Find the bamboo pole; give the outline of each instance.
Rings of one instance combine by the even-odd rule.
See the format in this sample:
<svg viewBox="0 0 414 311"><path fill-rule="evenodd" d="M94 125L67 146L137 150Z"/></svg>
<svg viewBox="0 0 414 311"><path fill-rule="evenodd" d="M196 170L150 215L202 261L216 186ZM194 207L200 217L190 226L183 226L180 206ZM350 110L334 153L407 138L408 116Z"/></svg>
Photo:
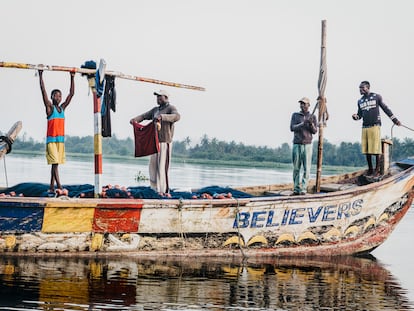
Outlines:
<svg viewBox="0 0 414 311"><path fill-rule="evenodd" d="M320 192L321 179L322 173L323 147L323 132L326 125L327 117L326 102L325 93L327 78L326 53L326 20L322 20L321 50L320 65L319 77L318 82L318 108L319 116L318 114L319 132L318 147L317 166L317 170L315 190L317 193Z"/></svg>
<svg viewBox="0 0 414 311"><path fill-rule="evenodd" d="M36 65L32 64L11 62L0 62L0 67L6 68L29 69L35 70L54 71L74 72L82 74L95 74L96 69L91 69L75 67L57 66L40 64ZM164 81L156 79L141 77L140 76L128 75L121 72L111 71L106 71L105 74L117 77L123 79L156 84L180 88L183 88L201 91L205 91L205 88L202 87L173 82Z"/></svg>

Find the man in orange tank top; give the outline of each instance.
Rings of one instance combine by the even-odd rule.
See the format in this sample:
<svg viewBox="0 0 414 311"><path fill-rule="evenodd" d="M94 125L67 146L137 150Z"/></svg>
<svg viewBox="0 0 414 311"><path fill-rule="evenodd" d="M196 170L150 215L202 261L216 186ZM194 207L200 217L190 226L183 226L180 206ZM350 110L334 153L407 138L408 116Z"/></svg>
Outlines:
<svg viewBox="0 0 414 311"><path fill-rule="evenodd" d="M71 80L69 93L63 103L61 103L62 99L62 94L60 90L54 89L51 93L51 100L48 98L43 79L43 70L38 70L39 78L43 101L45 106L47 119L48 120L47 127L46 150L46 156L48 164L51 164L51 176L49 192L54 193L55 189L55 182L58 189L62 189L62 184L61 186L58 170L58 165L65 163L65 147L64 143L65 131L64 127L65 123L65 117L64 112L71 101L74 94L74 78L75 72L70 72Z"/></svg>

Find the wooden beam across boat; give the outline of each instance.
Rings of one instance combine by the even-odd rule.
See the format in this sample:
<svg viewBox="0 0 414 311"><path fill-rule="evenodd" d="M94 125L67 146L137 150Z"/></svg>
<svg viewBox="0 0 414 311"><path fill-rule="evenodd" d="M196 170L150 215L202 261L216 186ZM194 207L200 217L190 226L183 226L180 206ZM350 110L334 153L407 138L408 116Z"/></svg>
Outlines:
<svg viewBox="0 0 414 311"><path fill-rule="evenodd" d="M22 63L12 62L6 62L0 61L0 67L5 68L29 69L34 70L57 71L70 72L74 72L82 74L95 74L96 69L91 69L75 67L60 66L39 64L35 65L35 64ZM105 71L105 74L108 75L123 79L156 84L180 88L183 88L200 91L205 91L204 87L190 85L181 83L171 82L150 78L143 77L132 75L125 74L121 72L113 71Z"/></svg>

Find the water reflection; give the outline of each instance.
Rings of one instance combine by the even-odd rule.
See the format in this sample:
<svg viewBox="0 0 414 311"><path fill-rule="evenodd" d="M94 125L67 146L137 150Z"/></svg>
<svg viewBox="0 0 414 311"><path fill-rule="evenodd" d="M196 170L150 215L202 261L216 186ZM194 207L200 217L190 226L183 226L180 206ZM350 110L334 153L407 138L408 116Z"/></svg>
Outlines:
<svg viewBox="0 0 414 311"><path fill-rule="evenodd" d="M224 263L217 261L204 261L192 258L172 260L104 259L76 258L4 257L0 259L0 310L189 310L323 310L410 310L411 304L399 284L389 272L372 258L361 258L347 257L333 260L323 259L276 259L272 261L257 261Z"/></svg>

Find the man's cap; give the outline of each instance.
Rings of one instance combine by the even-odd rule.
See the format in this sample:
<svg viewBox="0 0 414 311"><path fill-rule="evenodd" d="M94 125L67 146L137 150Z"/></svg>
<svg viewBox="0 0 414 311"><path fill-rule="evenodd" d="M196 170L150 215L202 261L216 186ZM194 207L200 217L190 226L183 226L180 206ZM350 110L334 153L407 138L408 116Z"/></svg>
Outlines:
<svg viewBox="0 0 414 311"><path fill-rule="evenodd" d="M169 93L167 91L163 90L160 90L157 92L152 93L157 96L166 96L167 98L169 97Z"/></svg>
<svg viewBox="0 0 414 311"><path fill-rule="evenodd" d="M302 98L298 101L299 103L302 102L306 104L310 104L310 102L309 98L305 97Z"/></svg>

